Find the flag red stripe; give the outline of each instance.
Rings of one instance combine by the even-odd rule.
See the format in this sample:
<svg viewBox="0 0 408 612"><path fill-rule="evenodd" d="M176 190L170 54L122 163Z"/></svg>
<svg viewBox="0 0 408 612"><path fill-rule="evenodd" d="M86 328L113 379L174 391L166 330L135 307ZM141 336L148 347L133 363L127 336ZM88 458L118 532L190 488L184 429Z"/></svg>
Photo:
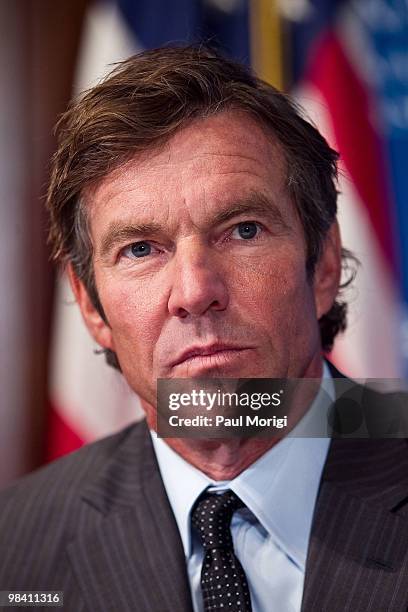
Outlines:
<svg viewBox="0 0 408 612"><path fill-rule="evenodd" d="M65 421L61 416L58 410L55 406L51 406L49 411L47 440L46 461L51 461L60 457L81 447L85 443L70 426Z"/></svg>
<svg viewBox="0 0 408 612"><path fill-rule="evenodd" d="M381 140L370 120L375 110L368 90L353 69L339 40L333 32L327 32L318 43L314 51L306 76L320 91L327 104L332 119L334 135L345 166L352 179L362 201L365 204L383 254L391 269L395 271L395 256L392 226L392 211L387 169Z"/></svg>

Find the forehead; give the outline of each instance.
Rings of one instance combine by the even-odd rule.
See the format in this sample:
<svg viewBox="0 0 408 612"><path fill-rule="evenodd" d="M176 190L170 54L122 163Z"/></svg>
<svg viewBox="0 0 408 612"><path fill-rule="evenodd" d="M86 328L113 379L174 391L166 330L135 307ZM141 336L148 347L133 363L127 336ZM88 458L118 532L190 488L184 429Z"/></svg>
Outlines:
<svg viewBox="0 0 408 612"><path fill-rule="evenodd" d="M145 215L156 216L168 215L176 210L179 215L187 210L197 218L217 208L227 200L234 200L238 195L242 197L254 191L261 191L267 197L278 197L286 191L286 162L281 148L267 128L245 113L238 111L227 111L211 117L192 121L172 136L166 143L155 149L136 154L132 159L109 174L85 194L92 225L103 213L115 211L130 215L136 209Z"/></svg>

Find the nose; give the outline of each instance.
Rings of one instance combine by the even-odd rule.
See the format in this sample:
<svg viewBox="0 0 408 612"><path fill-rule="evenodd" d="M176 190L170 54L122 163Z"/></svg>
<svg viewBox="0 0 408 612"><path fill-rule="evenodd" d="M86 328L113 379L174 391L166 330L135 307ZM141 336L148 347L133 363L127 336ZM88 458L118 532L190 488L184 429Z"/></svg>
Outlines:
<svg viewBox="0 0 408 612"><path fill-rule="evenodd" d="M229 300L228 291L223 272L212 256L210 248L191 240L178 247L173 260L173 273L172 284L168 302L168 309L170 314L184 319L189 315L199 316L211 311L221 311L227 308Z"/></svg>

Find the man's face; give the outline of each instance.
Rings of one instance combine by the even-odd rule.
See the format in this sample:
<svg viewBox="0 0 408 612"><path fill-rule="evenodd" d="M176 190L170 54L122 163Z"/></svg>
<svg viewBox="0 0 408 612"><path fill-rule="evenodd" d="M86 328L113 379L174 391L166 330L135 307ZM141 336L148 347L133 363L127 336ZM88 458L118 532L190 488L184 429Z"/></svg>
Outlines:
<svg viewBox="0 0 408 612"><path fill-rule="evenodd" d="M90 303L83 288L75 290L87 323L97 342L117 354L123 373L133 389L149 403L155 403L156 379L172 377L295 377L320 375L321 359L317 318L329 309L337 289L337 255L329 255L314 283L308 279L305 266L306 245L302 227L284 182L287 170L280 149L262 127L241 112L226 112L210 118L197 120L178 132L165 146L134 159L109 175L86 195L94 253L94 269L96 285L108 324L104 323Z"/></svg>

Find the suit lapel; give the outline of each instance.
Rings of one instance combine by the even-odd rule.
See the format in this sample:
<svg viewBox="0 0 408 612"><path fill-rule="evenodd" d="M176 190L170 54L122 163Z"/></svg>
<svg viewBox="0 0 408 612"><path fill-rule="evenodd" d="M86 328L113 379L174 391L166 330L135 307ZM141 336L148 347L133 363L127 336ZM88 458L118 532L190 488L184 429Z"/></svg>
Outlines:
<svg viewBox="0 0 408 612"><path fill-rule="evenodd" d="M164 489L145 422L132 427L127 438L98 479L84 492L83 501L89 508L86 521L77 528L81 534L69 545L68 552L72 566L88 608L106 612L175 612L191 612L192 607L184 554L176 523Z"/></svg>
<svg viewBox="0 0 408 612"><path fill-rule="evenodd" d="M302 612L321 610L339 611L354 610L399 612L407 607L407 577L408 523L403 513L408 509L408 470L407 445L405 440L365 440L338 439L332 441L322 479L313 522L306 567Z"/></svg>

